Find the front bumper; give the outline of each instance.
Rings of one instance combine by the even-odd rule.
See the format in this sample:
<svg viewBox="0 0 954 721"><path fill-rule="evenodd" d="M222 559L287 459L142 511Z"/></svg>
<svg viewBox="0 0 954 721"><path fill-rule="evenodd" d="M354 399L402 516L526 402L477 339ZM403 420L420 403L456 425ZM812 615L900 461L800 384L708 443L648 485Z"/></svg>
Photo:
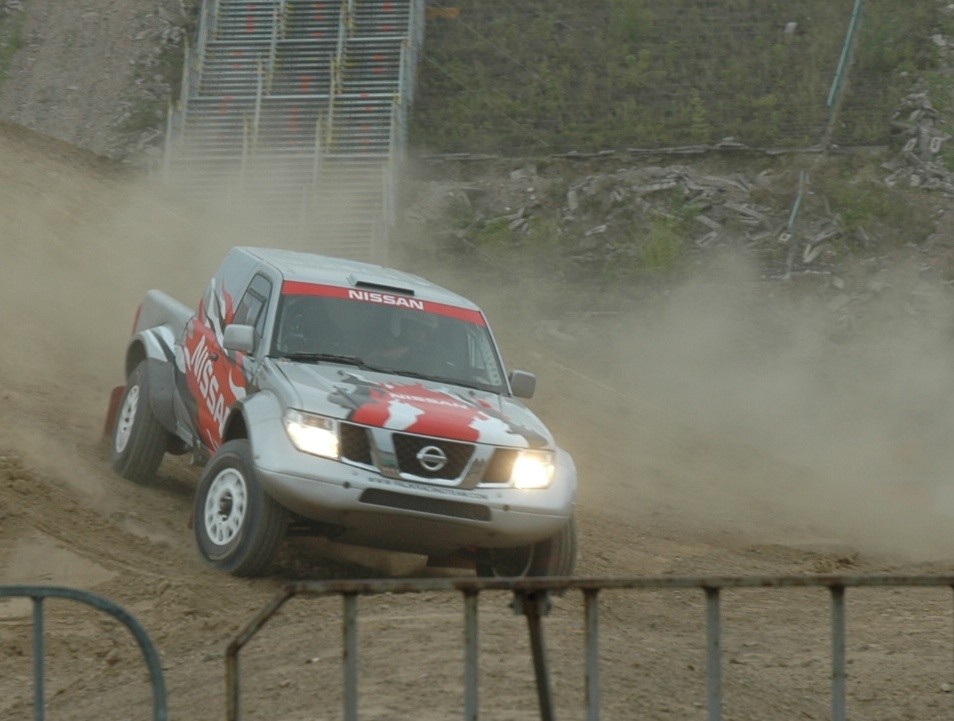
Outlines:
<svg viewBox="0 0 954 721"><path fill-rule="evenodd" d="M496 486L465 488L410 479L387 477L369 469L301 453L291 444L279 422L256 427L252 447L257 476L270 496L295 513L309 520L335 525L341 531L334 539L345 543L435 556L452 554L465 547L505 547L529 544L554 535L568 522L573 510L576 492L576 472L568 455L560 452L554 479L547 489L525 490Z"/></svg>

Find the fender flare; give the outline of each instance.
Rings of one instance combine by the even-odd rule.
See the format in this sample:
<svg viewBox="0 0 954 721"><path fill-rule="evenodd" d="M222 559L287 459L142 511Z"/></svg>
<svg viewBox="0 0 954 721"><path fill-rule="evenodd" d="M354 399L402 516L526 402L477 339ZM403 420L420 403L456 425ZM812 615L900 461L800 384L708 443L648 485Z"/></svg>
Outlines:
<svg viewBox="0 0 954 721"><path fill-rule="evenodd" d="M163 325L137 333L130 342L127 349L125 366L127 377L138 364L144 361L147 365L147 380L152 413L171 434L176 435L176 424L174 410L176 356L175 347L175 338L170 328Z"/></svg>
<svg viewBox="0 0 954 721"><path fill-rule="evenodd" d="M565 484L575 504L578 492L578 477L575 463L571 454L561 447L555 448L556 483Z"/></svg>
<svg viewBox="0 0 954 721"><path fill-rule="evenodd" d="M256 429L267 423L280 423L284 413L284 407L273 393L266 391L258 391L239 400L231 408L225 423L223 435L223 443L244 434L236 433L239 427L244 426L245 431L244 435L254 450L257 435Z"/></svg>
<svg viewBox="0 0 954 721"><path fill-rule="evenodd" d="M127 377L140 362L147 359L151 359L174 364L176 360L176 336L168 326L158 326L136 333L132 338L127 347L125 362L125 376Z"/></svg>

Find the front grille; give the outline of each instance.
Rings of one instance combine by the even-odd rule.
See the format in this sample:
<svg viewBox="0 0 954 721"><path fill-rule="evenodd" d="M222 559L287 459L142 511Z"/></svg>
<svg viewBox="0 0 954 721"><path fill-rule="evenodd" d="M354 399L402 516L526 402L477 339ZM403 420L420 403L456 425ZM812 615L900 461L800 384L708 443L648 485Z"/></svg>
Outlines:
<svg viewBox="0 0 954 721"><path fill-rule="evenodd" d="M364 464L372 464L371 448L368 436L368 429L364 427L347 423L340 423L340 451L342 459Z"/></svg>
<svg viewBox="0 0 954 721"><path fill-rule="evenodd" d="M412 474L423 478L432 479L455 480L462 474L473 453L473 445L440 439L395 433L393 439L399 470L403 473ZM430 447L432 453L427 455L440 455L432 452L437 449L446 457L446 462L441 468L431 469L424 467L418 457L422 450Z"/></svg>
<svg viewBox="0 0 954 721"><path fill-rule="evenodd" d="M486 506L472 503L422 497L378 489L367 489L360 495L360 501L365 503L398 509L415 511L438 515L478 521L489 521L491 516L490 511Z"/></svg>

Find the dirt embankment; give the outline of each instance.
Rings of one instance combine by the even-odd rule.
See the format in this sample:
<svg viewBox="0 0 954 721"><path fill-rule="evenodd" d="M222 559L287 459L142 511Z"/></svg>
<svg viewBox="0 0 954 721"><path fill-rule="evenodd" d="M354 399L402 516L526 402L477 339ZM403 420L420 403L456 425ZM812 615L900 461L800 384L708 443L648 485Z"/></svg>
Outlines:
<svg viewBox="0 0 954 721"><path fill-rule="evenodd" d="M15 49L7 64L0 62L0 118L18 123L92 151L141 166L151 163L157 154L165 124L165 111L179 81L179 66L184 40L194 23L198 0L75 0L66 5L58 0L0 0L0 34L0 45Z"/></svg>

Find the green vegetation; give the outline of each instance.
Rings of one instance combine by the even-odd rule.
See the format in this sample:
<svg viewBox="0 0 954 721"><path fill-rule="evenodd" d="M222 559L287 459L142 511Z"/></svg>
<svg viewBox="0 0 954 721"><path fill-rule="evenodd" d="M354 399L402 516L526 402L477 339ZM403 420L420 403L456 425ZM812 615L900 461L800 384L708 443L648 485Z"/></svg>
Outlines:
<svg viewBox="0 0 954 721"><path fill-rule="evenodd" d="M907 241L920 242L929 235L933 227L932 219L923 211L912 192L888 188L879 178L871 177L869 172L856 161L843 159L831 161L824 169L813 176L812 183L814 194L824 198L833 212L837 213L845 230L844 238L856 238L856 231L863 230L869 232L878 228L889 237L903 238Z"/></svg>
<svg viewBox="0 0 954 721"><path fill-rule="evenodd" d="M427 27L424 58L413 126L413 142L434 152L506 152L527 154L713 143L727 137L755 146L810 146L820 141L829 117L827 99L855 0L793 0L772 4L759 0L725 0L719 3L664 0L521 0L455 0L462 12L458 20L432 20ZM902 4L888 0L865 0L856 53L833 141L843 145L886 144L891 114L910 81L909 73L930 71L938 62L930 38L937 22L938 4L932 0L916 0Z"/></svg>
<svg viewBox="0 0 954 721"><path fill-rule="evenodd" d="M118 129L122 132L131 135L136 135L146 130L160 126L164 120L165 105L153 99L137 97L133 102L132 108L129 115L123 120Z"/></svg>
<svg viewBox="0 0 954 721"><path fill-rule="evenodd" d="M647 239L640 255L641 264L645 270L652 272L668 270L674 267L682 256L685 239L685 235L678 221L671 219L655 219L651 224Z"/></svg>
<svg viewBox="0 0 954 721"><path fill-rule="evenodd" d="M2 85L14 55L20 48L22 44L22 31L26 16L24 11L9 11L5 13L0 11L0 85Z"/></svg>
<svg viewBox="0 0 954 721"><path fill-rule="evenodd" d="M883 144L888 136L888 123L899 100L910 91L913 77L930 77L938 65L938 48L929 40L939 19L937 5L929 2L914 2L900 6L887 0L867 0L857 43L850 81L833 140L843 145ZM942 104L948 102L949 89L934 95Z"/></svg>
<svg viewBox="0 0 954 721"><path fill-rule="evenodd" d="M509 227L509 220L505 217L496 217L488 220L478 225L474 230L472 234L475 243L488 250L504 249L509 245L514 243L516 236Z"/></svg>

